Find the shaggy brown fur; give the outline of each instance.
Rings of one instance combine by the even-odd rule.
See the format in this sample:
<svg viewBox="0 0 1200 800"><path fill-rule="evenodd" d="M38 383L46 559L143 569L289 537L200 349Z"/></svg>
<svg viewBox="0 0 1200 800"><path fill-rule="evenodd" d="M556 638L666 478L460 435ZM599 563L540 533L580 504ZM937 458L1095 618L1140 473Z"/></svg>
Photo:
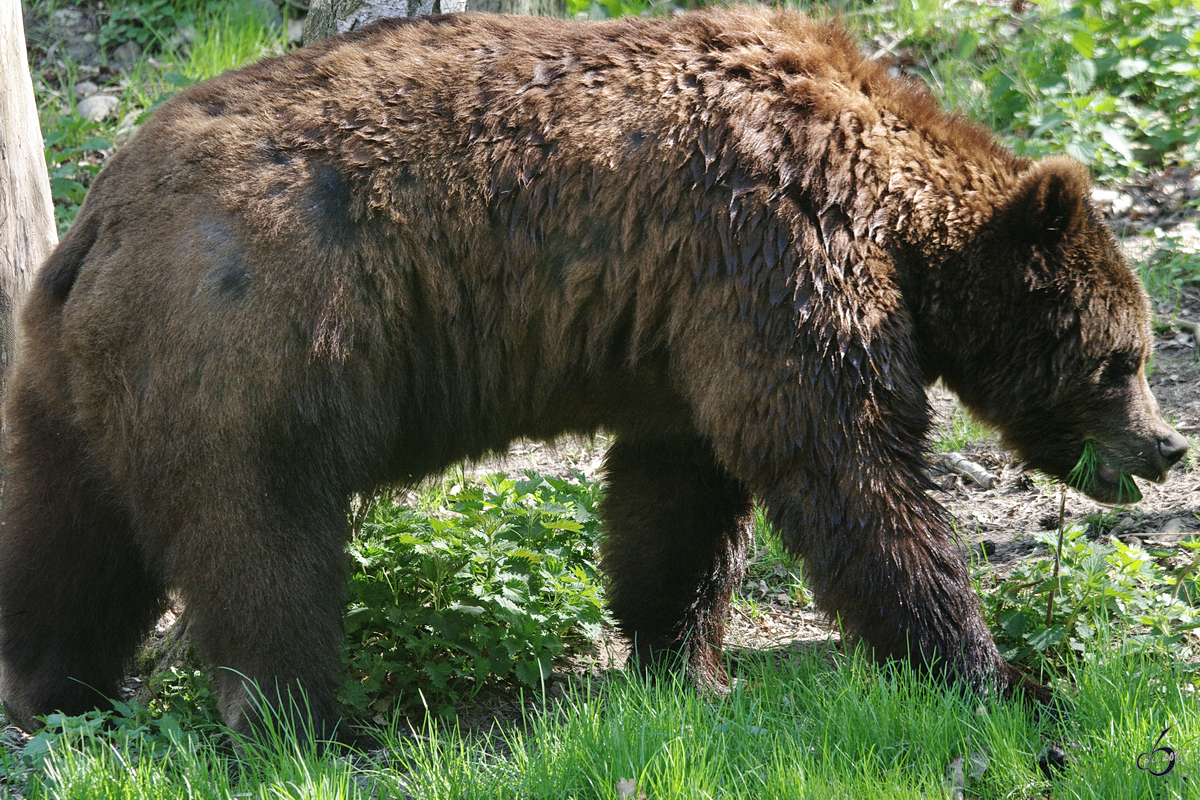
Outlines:
<svg viewBox="0 0 1200 800"><path fill-rule="evenodd" d="M2 692L13 720L30 729L35 714L82 711L115 694L123 666L170 590L184 598L197 644L217 670L223 712L236 729L254 723L247 682L255 680L280 707L303 685L321 732L334 723L348 496L503 448L514 438L611 429L604 555L612 610L646 662L675 654L700 684L726 684L720 653L730 592L742 576L750 497L760 498L789 550L802 558L820 604L881 654L931 664L971 688L1011 693L1024 679L998 657L941 508L927 495L922 453L930 417L923 385L940 377L1034 466L1064 478L1090 438L1115 471L1161 479L1186 446L1161 419L1140 372L1150 347L1148 300L1089 203L1085 170L1065 159L1029 164L1001 149L984 130L941 113L920 88L888 78L838 27L771 10L739 10L593 24L472 14L383 23L195 86L161 108L97 178L76 224L43 269L22 316L24 343L6 404L9 436L0 562Z"/></svg>

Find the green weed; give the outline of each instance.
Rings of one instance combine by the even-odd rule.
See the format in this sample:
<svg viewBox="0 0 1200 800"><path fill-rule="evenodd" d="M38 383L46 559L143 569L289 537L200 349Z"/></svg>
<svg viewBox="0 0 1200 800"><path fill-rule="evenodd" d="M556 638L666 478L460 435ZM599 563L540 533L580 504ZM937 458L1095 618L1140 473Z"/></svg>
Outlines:
<svg viewBox="0 0 1200 800"><path fill-rule="evenodd" d="M987 438L989 431L986 426L972 418L969 413L959 406L955 406L949 419L938 424L935 432L936 440L933 445L934 451L940 453L957 452L967 447L970 443L980 441Z"/></svg>
<svg viewBox="0 0 1200 800"><path fill-rule="evenodd" d="M1135 3L1106 0L1054 1L1025 5L1019 14L1006 5L978 3L933 3L922 0L902 0L886 3L845 3L840 10L843 20L871 41L873 49L897 60L906 71L924 80L942 103L967 113L998 132L1018 154L1033 157L1065 152L1087 164L1104 179L1120 178L1165 163L1194 163L1200 155L1200 99L1200 7L1191 0L1147 0ZM818 16L828 16L828 5L800 3L800 7Z"/></svg>
<svg viewBox="0 0 1200 800"><path fill-rule="evenodd" d="M1200 627L1200 593L1195 576L1184 570L1175 572L1159 564L1160 554L1114 540L1109 543L1089 542L1082 528L1070 527L1063 531L1061 569L1058 579L1053 578L1053 559L1038 559L1021 562L1006 577L981 591L988 619L1003 657L1015 663L1061 670L1094 646L1105 647L1116 635L1127 635L1130 650L1184 658L1192 654L1189 632ZM1033 532L1032 536L1053 549L1059 538L1055 532ZM1180 545L1191 552L1200 548L1200 542L1188 541ZM1048 621L1049 597L1056 596Z"/></svg>
<svg viewBox="0 0 1200 800"><path fill-rule="evenodd" d="M1193 247L1184 246L1178 239L1161 235L1158 239L1158 246L1151 255L1139 264L1139 274L1148 292L1154 299L1171 307L1177 306L1186 287L1200 286L1200 256Z"/></svg>
<svg viewBox="0 0 1200 800"><path fill-rule="evenodd" d="M555 658L598 637L605 617L594 556L600 528L594 512L600 485L583 480L565 481L529 473L524 481L498 475L484 478L482 484L455 488L448 497L450 514L427 516L383 500L371 510L350 550L355 565L350 581L346 656L352 678L345 691L345 701L361 712L375 714L393 707L429 706L442 715L453 715L453 705L493 682L512 679L534 688L549 676Z"/></svg>

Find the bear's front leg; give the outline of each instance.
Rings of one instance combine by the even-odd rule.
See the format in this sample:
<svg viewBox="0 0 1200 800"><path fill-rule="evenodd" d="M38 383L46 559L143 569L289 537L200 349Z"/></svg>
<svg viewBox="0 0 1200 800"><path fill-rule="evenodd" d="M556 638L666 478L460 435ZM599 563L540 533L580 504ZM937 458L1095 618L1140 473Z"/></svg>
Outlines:
<svg viewBox="0 0 1200 800"><path fill-rule="evenodd" d="M1018 693L1042 702L1049 700L1049 691L1031 681L1001 658L982 616L980 600L974 590L965 563L952 542L945 511L929 498L915 469L889 473L873 463L860 470L843 466L840 474L782 502L769 502L774 522L788 548L802 559L819 608L838 620L846 632L869 645L878 659L907 659L918 669L949 679L982 696L995 692L1006 698Z"/></svg>
<svg viewBox="0 0 1200 800"><path fill-rule="evenodd" d="M701 688L726 691L730 680L722 661L722 649L731 593L741 581L745 568L745 549L753 521L748 490L719 466L709 446L697 440L651 440L631 437L618 438L606 455L606 496L601 510L605 528L601 562L608 577L607 602L623 633L631 640L639 669L659 664L680 668Z"/></svg>

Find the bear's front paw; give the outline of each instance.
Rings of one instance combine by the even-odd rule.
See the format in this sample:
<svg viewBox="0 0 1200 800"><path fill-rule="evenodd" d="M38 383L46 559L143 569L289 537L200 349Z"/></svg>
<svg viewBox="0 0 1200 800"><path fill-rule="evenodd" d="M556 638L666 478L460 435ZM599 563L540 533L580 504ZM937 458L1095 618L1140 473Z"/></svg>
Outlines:
<svg viewBox="0 0 1200 800"><path fill-rule="evenodd" d="M999 668L996 681L1000 696L1006 700L1029 703L1039 716L1045 714L1054 719L1060 719L1070 708L1064 697L1050 688L1034 681L1018 668L1006 663Z"/></svg>

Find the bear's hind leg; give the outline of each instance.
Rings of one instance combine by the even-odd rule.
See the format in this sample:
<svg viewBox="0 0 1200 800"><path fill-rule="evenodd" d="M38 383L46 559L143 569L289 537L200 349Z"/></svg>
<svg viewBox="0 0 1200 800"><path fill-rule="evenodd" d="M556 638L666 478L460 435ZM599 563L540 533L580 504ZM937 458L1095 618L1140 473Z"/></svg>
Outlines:
<svg viewBox="0 0 1200 800"><path fill-rule="evenodd" d="M746 547L752 520L749 492L717 463L711 449L700 441L617 439L606 455L606 496L601 510L606 531L601 550L603 568L608 577L607 601L623 632L631 641L641 669L660 662L681 666L699 686L720 690L729 687L721 656L730 597L744 574Z"/></svg>
<svg viewBox="0 0 1200 800"><path fill-rule="evenodd" d="M40 726L33 718L57 711L75 715L105 705L116 695L127 664L165 603L164 586L149 573L126 514L114 504L96 475L92 474L80 434L17 384L8 407L6 472L0 533L0 658L4 704L10 720L28 731Z"/></svg>
<svg viewBox="0 0 1200 800"><path fill-rule="evenodd" d="M224 721L243 735L264 727L264 714L304 737L327 742L337 734L340 714L333 695L339 682L338 655L343 636L342 615L345 591L347 522L345 509L332 494L317 489L283 496L230 465L199 494L192 523L176 534L170 573L183 598L188 632L212 672Z"/></svg>

